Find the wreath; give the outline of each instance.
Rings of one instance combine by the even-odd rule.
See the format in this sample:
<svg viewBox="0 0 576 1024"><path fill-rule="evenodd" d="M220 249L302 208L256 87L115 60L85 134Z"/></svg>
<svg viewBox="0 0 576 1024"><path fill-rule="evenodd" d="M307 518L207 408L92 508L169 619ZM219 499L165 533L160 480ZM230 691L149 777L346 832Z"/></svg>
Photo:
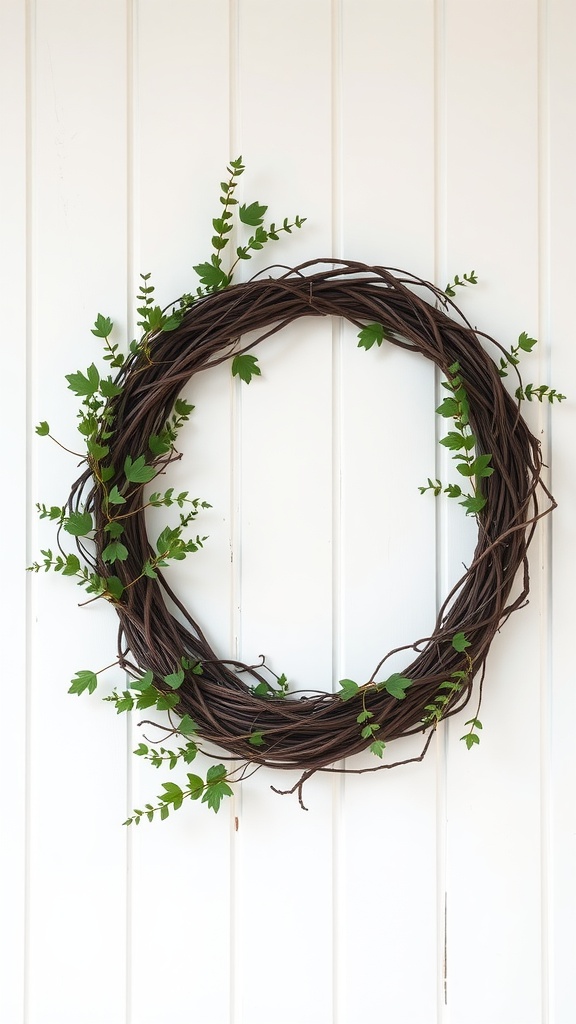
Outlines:
<svg viewBox="0 0 576 1024"><path fill-rule="evenodd" d="M215 258L197 268L204 288L164 311L154 304L148 275L143 276L140 296L143 337L125 360L110 341L111 322L99 315L93 333L105 339L106 357L117 376L102 377L94 365L68 377L69 385L83 400L80 428L87 442L86 464L63 508L37 508L77 541L77 553L43 551L44 560L30 568L53 568L77 579L91 595L109 600L119 619L117 666L128 675L128 687L108 695L118 711L151 708L169 713L165 737L179 737L178 749L141 743L135 752L157 764L192 763L201 740L226 752L225 762L211 766L205 780L190 773L187 787L165 782L158 804L136 810L128 822L167 815L187 797L199 797L216 811L232 783L261 766L299 771L298 782L285 792L296 792L303 808L302 785L317 771L373 772L397 766L381 760L386 743L421 732L425 742L416 762L423 758L439 721L460 712L470 699L477 676L481 694L487 656L494 636L511 613L525 604L529 591L528 550L538 520L556 506L543 480L541 447L519 412L521 398L562 399L553 389L519 384L514 398L503 385L503 376L517 369L519 353L535 344L526 334L508 352L492 338L472 328L453 302L455 286L476 283L472 273L443 290L408 273L349 261L315 260L273 276L233 285L223 272L218 247ZM232 370L247 381L260 372L252 349L301 317L339 317L358 328L361 348L394 344L433 362L443 376L447 396L437 411L449 421L450 430L442 442L455 459L461 485L430 479L422 490L455 498L478 522L478 537L471 564L444 600L429 636L384 655L367 681L341 680L339 692L318 692L294 698L284 676L276 677L263 661L254 666L217 656L199 623L172 588L162 569L198 549L205 538L186 539L186 530L205 504L182 493L150 491L177 454L176 432L192 411L180 394L194 375L232 358ZM147 507L175 505L180 507L179 522L151 541L146 522ZM71 693L95 690L99 673L83 670L72 679ZM386 659L404 649L407 653L406 669L385 677ZM248 246L256 239L265 207L253 204L240 210L256 228ZM372 766L350 767L348 758L368 749L376 756ZM480 724L476 710L464 738L469 748L478 742ZM232 162L223 204L228 211L239 168ZM259 337L243 348L241 339L254 331ZM273 240L279 228L260 229ZM539 491L546 497L546 508L539 509ZM498 363L487 353L487 344L498 354ZM48 435L48 424L42 423L37 432ZM213 223L226 227L226 217Z"/></svg>

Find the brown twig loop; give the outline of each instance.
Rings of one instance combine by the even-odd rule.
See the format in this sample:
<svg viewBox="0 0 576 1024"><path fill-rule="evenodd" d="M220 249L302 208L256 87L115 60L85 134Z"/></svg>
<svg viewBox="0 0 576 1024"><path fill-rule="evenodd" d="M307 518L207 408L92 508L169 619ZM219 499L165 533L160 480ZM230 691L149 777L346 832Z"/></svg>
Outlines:
<svg viewBox="0 0 576 1024"><path fill-rule="evenodd" d="M454 715L470 698L473 676L483 668L494 635L510 614L525 603L529 588L527 552L538 519L552 510L554 502L541 477L541 448L519 413L518 404L504 389L497 367L479 340L487 337L473 330L454 305L431 284L405 273L356 263L326 260L307 263L280 276L236 285L197 301L174 332L160 333L150 342L150 360L142 354L131 355L117 376L124 391L114 404L115 422L109 461L117 470L107 487L124 484L121 468L128 454L134 458L147 451L148 437L161 431L181 390L195 373L227 360L237 339L253 331L261 331L260 342L303 316L338 316L359 327L377 321L390 333L392 343L420 354L435 363L445 375L456 361L469 398L471 427L478 441L478 453L491 453L495 473L485 483L486 506L480 514L478 537L472 563L442 605L430 636L411 646L415 655L402 673L414 681L402 701L372 687L369 706L385 742L424 730L425 707L437 695L439 685L462 667L463 657L451 646L454 635L462 630L470 642L470 670L464 688L447 712ZM246 681L262 681L262 668L218 659L199 626L160 573L157 579L140 577L143 563L153 555L146 529L142 486L135 486L122 509L128 559L114 566L126 589L115 606L120 621L118 651L121 664L131 670L152 670L158 687L184 655L203 666L201 677L188 672L180 691L179 713L193 716L203 738L248 763L302 771L302 777L296 788L302 801L301 785L310 775L366 748L370 742L360 736L357 701L344 702L332 693L282 700L256 696ZM104 577L109 571L101 556L108 539L104 532L103 487L87 469L73 487L68 508L87 507L96 521L96 554L90 564ZM255 729L264 735L265 745L257 748L248 742ZM522 569L520 593L511 598L513 582ZM540 487L549 504L539 512L537 491ZM168 611L166 597L178 611Z"/></svg>

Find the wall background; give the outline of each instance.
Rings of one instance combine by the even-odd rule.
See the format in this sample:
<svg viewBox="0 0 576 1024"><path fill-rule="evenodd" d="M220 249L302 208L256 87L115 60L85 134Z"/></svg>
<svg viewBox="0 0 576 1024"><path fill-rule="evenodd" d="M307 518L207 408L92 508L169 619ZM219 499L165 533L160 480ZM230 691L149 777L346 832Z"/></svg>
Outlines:
<svg viewBox="0 0 576 1024"><path fill-rule="evenodd" d="M3 555L5 687L0 788L2 806L0 1016L4 1024L365 1024L370 1020L414 1024L570 1024L576 1011L575 740L572 439L576 428L572 300L576 222L576 7L566 0L107 0L3 0L0 12L2 293L5 350ZM73 441L75 408L63 375L89 364L99 351L89 331L98 310L114 318L119 337L132 337L137 273L151 270L164 302L190 287L192 265L206 256L225 162L242 153L244 199L269 203L272 218L297 212L309 218L304 230L270 254L285 264L329 254L405 268L439 283L474 267L481 283L458 298L471 320L509 346L524 329L542 341L523 364L525 380L550 381L572 398L559 409L527 408L532 428L541 435L559 508L540 528L531 551L531 604L508 623L489 656L481 747L466 753L461 718L441 729L425 763L365 778L320 776L307 785L308 814L268 789L281 778L262 770L216 818L204 808L182 809L170 822L129 831L119 826L128 810L157 793L161 780L131 755L137 730L97 700L67 696L68 681L78 668L104 665L115 644L115 618L107 607L77 608L77 593L58 578L28 576L23 570L53 538L33 514L34 502L63 503L76 463L33 433L41 418L63 442ZM418 483L446 468L437 443L434 371L395 349L360 353L348 327L327 321L287 329L260 352L263 378L240 389L223 366L189 389L197 410L182 443L186 456L173 478L213 504L200 526L211 540L175 574L177 588L220 649L253 661L262 652L297 685L328 687L346 674L360 679L389 648L429 632L438 602L472 551L475 530L461 516L417 492ZM410 756L412 745L397 742L389 756Z"/></svg>

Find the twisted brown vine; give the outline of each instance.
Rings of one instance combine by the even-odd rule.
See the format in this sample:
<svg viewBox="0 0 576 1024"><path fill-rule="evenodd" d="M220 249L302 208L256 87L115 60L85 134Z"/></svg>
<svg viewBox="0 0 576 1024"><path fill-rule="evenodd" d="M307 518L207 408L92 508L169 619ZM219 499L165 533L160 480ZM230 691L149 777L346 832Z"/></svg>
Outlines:
<svg viewBox="0 0 576 1024"><path fill-rule="evenodd" d="M360 328L369 321L383 325L388 341L431 360L445 376L456 362L469 399L470 421L479 454L491 453L494 473L483 485L487 503L478 516L478 537L472 563L444 601L430 636L415 640L403 674L413 682L402 701L375 687L370 690L370 710L385 742L425 730L426 708L437 694L439 685L462 667L463 659L451 642L462 631L470 644L467 653L469 671L445 715L455 715L470 699L474 675L483 673L491 641L507 617L525 603L529 589L527 552L537 521L556 506L543 481L540 445L520 415L518 403L506 392L496 365L484 347L487 342L504 352L498 342L472 329L457 307L432 285L406 273L357 263L326 260L306 263L276 278L254 279L197 300L174 331L154 335L146 349L130 356L116 377L123 393L111 401L115 418L108 459L119 471L104 486L88 467L73 486L67 511L88 510L94 515L96 554L78 540L82 555L98 574L107 575L101 553L106 545L105 490L124 483L120 469L128 454L145 452L149 436L160 433L180 392L194 374L219 364L238 351L239 339L250 332L261 332L249 349L302 317L337 316ZM141 575L143 563L154 554L147 535L142 485L132 489L122 510L128 558L115 566L125 589L115 606L119 619L118 661L130 672L152 670L157 687L183 656L202 666L202 676L188 670L179 694L178 714L190 714L199 725L199 735L249 764L301 771L297 788L317 770L338 770L333 765L369 746L359 733L357 701L344 701L332 693L282 700L254 695L254 684L265 679L260 668L218 658L199 625L160 573L155 580ZM174 451L155 460L159 469L175 457ZM266 742L256 748L249 740L257 730ZM538 490L548 499L545 510L539 511ZM520 571L520 591L511 597L513 584ZM392 766L380 763L372 768L348 771L381 770ZM388 656L373 669L372 683Z"/></svg>

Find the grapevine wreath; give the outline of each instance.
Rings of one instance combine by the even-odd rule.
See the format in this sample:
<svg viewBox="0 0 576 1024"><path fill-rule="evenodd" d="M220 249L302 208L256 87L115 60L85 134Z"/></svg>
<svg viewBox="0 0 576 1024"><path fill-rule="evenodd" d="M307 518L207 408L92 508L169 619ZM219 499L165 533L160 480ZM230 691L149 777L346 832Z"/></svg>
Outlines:
<svg viewBox="0 0 576 1024"><path fill-rule="evenodd" d="M509 353L491 338L472 328L452 301L453 287L443 291L411 274L356 262L321 260L234 285L221 269L221 259L240 162L232 162L230 183L223 183L222 217L214 220L216 252L210 263L196 268L206 286L167 313L153 306L147 274L140 292L143 337L125 360L109 340L112 324L99 315L93 332L105 340L105 357L118 375L101 378L95 366L68 377L70 388L84 400L79 429L87 441L86 464L62 510L38 506L41 516L59 520L59 555L43 550L44 562L30 568L55 568L113 604L119 620L117 663L128 676L128 689L110 695L118 711L149 708L168 711L167 735L185 743L176 750L142 744L135 750L157 764L191 763L202 740L223 750L230 768L214 764L205 780L190 774L187 789L165 782L159 805L136 810L129 822L178 808L185 797L199 797L216 811L233 783L260 766L299 771L299 780L288 792L297 792L302 807L302 784L317 771L367 772L394 767L381 759L385 744L402 736L424 733L424 756L438 721L459 712L470 699L475 676L482 680L492 639L511 613L525 603L529 589L527 553L538 520L556 506L543 481L541 448L519 412L520 398L563 398L549 387L520 384L514 399L504 387L502 377L517 370L518 354L535 343L524 334ZM154 544L147 534L146 507L184 502L186 495L150 494L150 486L176 457L175 434L191 409L179 396L194 374L233 358L233 369L259 373L250 350L301 317L338 317L358 327L361 346L390 343L425 357L438 367L448 394L438 412L450 421L451 430L442 442L452 452L462 478L473 490L468 496L457 484L443 489L478 520L478 539L470 566L445 599L430 635L384 656L366 684L343 680L339 691L289 695L285 677L275 678L264 662L255 666L217 656L201 627L170 586L162 570L170 558L182 558L202 541L183 541L182 530L198 511L197 500L176 529L166 528ZM240 208L240 221L257 226L248 246L237 250L240 259L283 229L261 228L264 206ZM404 672L378 678L388 657L402 649L409 652ZM94 691L98 674L82 670L71 683L70 692ZM342 761L368 748L376 757L372 767L341 767ZM61 546L62 529L75 538L79 554L66 554ZM477 713L465 738L469 747L479 741ZM259 336L242 348L242 337L254 332ZM546 509L539 510L538 491L546 496ZM438 494L443 486L429 479L429 489ZM485 350L494 345L499 365ZM37 432L49 434L47 422Z"/></svg>

